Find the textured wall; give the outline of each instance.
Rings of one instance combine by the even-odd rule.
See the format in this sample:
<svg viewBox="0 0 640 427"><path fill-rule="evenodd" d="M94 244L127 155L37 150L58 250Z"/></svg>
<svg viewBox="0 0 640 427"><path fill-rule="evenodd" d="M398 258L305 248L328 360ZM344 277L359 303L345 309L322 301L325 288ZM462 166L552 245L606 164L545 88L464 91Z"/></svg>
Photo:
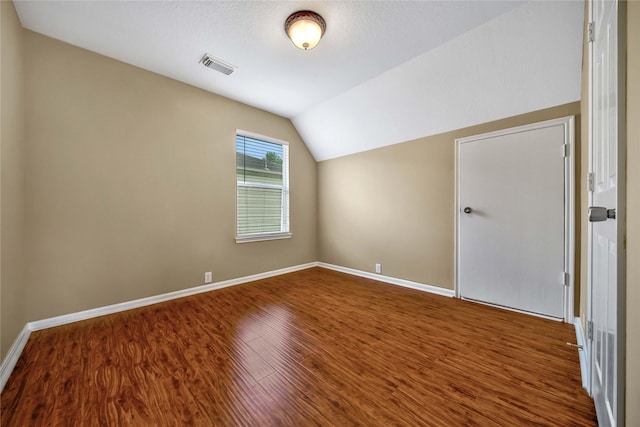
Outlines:
<svg viewBox="0 0 640 427"><path fill-rule="evenodd" d="M28 321L39 319L200 285L205 271L212 271L215 282L316 260L316 164L289 120L29 31L25 31L26 62L27 186ZM290 141L291 240L235 244L235 132L237 128Z"/></svg>
<svg viewBox="0 0 640 427"><path fill-rule="evenodd" d="M1 64L0 151L1 164L0 169L0 239L1 243L0 254L0 336L0 357L4 356L25 323L24 234L25 161L23 73L23 32L12 2L3 0L0 4L1 10Z"/></svg>
<svg viewBox="0 0 640 427"><path fill-rule="evenodd" d="M321 261L366 271L374 271L375 263L382 263L383 274L453 290L454 248L454 188L455 139L472 135L564 116L580 114L580 104L576 102L507 119L322 162L318 164L319 202L319 256ZM580 145L580 120L576 121L576 148ZM576 239L580 237L579 222L576 226Z"/></svg>

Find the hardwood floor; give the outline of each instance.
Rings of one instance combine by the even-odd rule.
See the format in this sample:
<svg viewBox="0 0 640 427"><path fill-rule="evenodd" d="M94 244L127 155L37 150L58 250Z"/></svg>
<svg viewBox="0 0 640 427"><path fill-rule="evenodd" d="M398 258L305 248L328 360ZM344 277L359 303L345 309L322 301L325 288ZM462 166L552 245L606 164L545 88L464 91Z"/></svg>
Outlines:
<svg viewBox="0 0 640 427"><path fill-rule="evenodd" d="M596 426L593 403L581 387L577 350L565 343L576 341L572 326L450 298L442 297L318 268L298 272L33 333L1 396L1 426L98 426L137 425L268 426L272 425L373 426L448 426L499 425Z"/></svg>

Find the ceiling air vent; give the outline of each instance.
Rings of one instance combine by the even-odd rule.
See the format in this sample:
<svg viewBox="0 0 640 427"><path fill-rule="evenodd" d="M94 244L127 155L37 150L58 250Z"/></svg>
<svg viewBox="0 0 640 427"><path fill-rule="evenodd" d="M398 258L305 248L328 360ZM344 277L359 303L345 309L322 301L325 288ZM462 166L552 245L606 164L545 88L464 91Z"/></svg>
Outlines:
<svg viewBox="0 0 640 427"><path fill-rule="evenodd" d="M209 54L205 54L199 62L209 68L213 69L222 73L228 75L232 74L237 67L234 66L214 57L210 56Z"/></svg>

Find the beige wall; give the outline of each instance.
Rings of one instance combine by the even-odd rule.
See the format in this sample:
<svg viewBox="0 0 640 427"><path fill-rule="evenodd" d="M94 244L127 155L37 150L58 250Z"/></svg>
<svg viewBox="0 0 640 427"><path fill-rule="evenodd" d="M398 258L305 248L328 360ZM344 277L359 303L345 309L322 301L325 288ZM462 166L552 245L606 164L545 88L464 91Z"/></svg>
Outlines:
<svg viewBox="0 0 640 427"><path fill-rule="evenodd" d="M215 282L317 260L316 223L316 164L289 120L29 31L25 31L27 174L26 220L27 228L27 317L30 321L200 285L205 271L212 271ZM235 244L235 128L290 141L291 240ZM211 79L230 78L211 71Z"/></svg>
<svg viewBox="0 0 640 427"><path fill-rule="evenodd" d="M627 362L626 371L626 421L628 426L640 426L640 266L640 85L640 2L632 1L628 3L627 40L627 214L627 339L626 358Z"/></svg>
<svg viewBox="0 0 640 427"><path fill-rule="evenodd" d="M26 318L25 314L24 251L24 236L25 230L24 215L25 179L23 94L23 33L13 3L0 1L1 25L0 117L0 279L0 358L4 356L25 323Z"/></svg>
<svg viewBox="0 0 640 427"><path fill-rule="evenodd" d="M564 116L580 114L580 103L570 104L464 129L322 162L318 164L319 250L320 261L372 272L376 263L381 263L383 274L453 290L454 246L454 175L455 139L472 135ZM578 149L580 138L580 122L577 116L576 131Z"/></svg>

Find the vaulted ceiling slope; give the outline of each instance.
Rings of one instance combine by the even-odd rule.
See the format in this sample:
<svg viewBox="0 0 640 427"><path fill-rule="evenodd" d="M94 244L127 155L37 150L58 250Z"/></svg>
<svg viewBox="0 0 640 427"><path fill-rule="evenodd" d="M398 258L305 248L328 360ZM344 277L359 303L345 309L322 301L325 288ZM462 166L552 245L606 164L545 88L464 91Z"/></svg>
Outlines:
<svg viewBox="0 0 640 427"><path fill-rule="evenodd" d="M280 115L290 118L316 159L320 161L574 101L580 99L581 45L584 4L578 1L174 1L14 1L23 27ZM309 52L296 49L284 34L283 23L290 13L304 9L315 10L327 20L327 33L319 45ZM226 77L197 63L205 52L237 67L236 72Z"/></svg>

